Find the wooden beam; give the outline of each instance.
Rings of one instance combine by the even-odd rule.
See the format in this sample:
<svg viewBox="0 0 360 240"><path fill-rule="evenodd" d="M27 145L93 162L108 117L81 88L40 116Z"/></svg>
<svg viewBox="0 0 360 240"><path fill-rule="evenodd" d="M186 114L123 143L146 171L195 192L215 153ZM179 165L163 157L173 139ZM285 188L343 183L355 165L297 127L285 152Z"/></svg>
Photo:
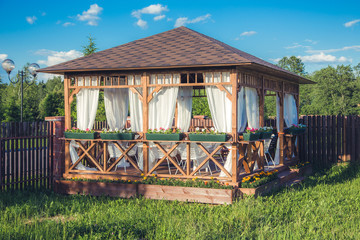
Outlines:
<svg viewBox="0 0 360 240"><path fill-rule="evenodd" d="M280 150L279 158L280 156L280 164L284 164L284 90L284 81L282 84L282 92L278 93L279 95L280 103L280 107L279 120L278 118L279 124L278 135Z"/></svg>
<svg viewBox="0 0 360 240"><path fill-rule="evenodd" d="M143 97L141 93L139 92L137 88L133 87L128 88L135 94L137 94L140 101L143 101Z"/></svg>
<svg viewBox="0 0 360 240"><path fill-rule="evenodd" d="M238 150L237 152L238 130L238 124L237 126L238 121L237 120L238 116L237 112L238 108L238 80L237 82L238 76L238 72L233 70L230 74L230 80L232 84L232 92L231 96L232 108L232 131L233 143L230 150L232 153L232 160L231 158L232 164L232 182L235 183L238 181L238 165L237 156Z"/></svg>
<svg viewBox="0 0 360 240"><path fill-rule="evenodd" d="M73 103L73 98L75 94L77 94L80 90L82 88L79 87L77 88L75 88L72 92L69 98L69 103L71 106L72 101Z"/></svg>
<svg viewBox="0 0 360 240"><path fill-rule="evenodd" d="M226 94L227 98L231 101L232 101L232 94L230 94L228 90L222 85L220 84L216 84L216 87L222 91L224 91Z"/></svg>
<svg viewBox="0 0 360 240"><path fill-rule="evenodd" d="M261 80L262 82L262 88L258 90L259 96L259 121L260 127L264 127L264 107L265 97L264 90L265 92L264 87L264 79L263 76Z"/></svg>
<svg viewBox="0 0 360 240"><path fill-rule="evenodd" d="M143 73L141 77L141 82L143 90L142 89L143 95L143 102L142 100L143 108L143 138L146 139L146 133L148 129L148 103L147 99L148 97L148 82L149 76L145 73ZM149 164L148 165L149 156L149 143L147 142L143 142L143 170L145 175L148 173L149 169L148 170Z"/></svg>
<svg viewBox="0 0 360 240"><path fill-rule="evenodd" d="M157 86L150 94L147 98L147 103L148 103L152 100L153 96L153 95L156 91L157 94L162 88L162 86Z"/></svg>

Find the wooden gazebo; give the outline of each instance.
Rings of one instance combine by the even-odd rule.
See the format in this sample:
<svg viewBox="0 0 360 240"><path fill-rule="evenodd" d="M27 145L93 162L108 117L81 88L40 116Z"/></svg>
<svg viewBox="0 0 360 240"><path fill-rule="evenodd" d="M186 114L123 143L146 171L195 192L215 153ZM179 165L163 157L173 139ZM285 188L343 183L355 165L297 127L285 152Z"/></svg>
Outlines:
<svg viewBox="0 0 360 240"><path fill-rule="evenodd" d="M280 144L280 165L284 163L284 94L293 94L298 110L299 104L299 84L307 84L313 82L249 54L185 27L180 27L174 29L73 60L38 70L40 72L64 75L65 121L65 128L71 128L71 104L81 89L127 89L138 96L142 105L142 131L137 132L138 136L135 140L127 141L115 141L99 139L90 140L71 139L65 139L65 178L74 177L88 178L127 179L134 179L153 174L156 170L159 177L175 177L185 179L195 177L206 179L215 178L236 185L241 177L242 167L249 173L256 160L262 168L263 158L263 141L247 142L242 140L238 131L238 94L241 88L246 87L256 89L259 101L259 125L264 127L264 99L266 94L277 95L280 101L278 137ZM165 141L154 141L146 139L146 133L149 127L149 103L162 88L169 87L193 87L193 89L202 89L208 86L214 86L226 93L226 97L231 101L231 116L232 122L231 131L226 133L231 137L225 142L218 142L215 148L211 150L207 149L203 142L192 142L186 137L179 141L172 141L170 147L164 148ZM195 168L191 168L190 146L195 143L206 155L206 159ZM230 146L232 166L231 171L227 171L216 155L223 146ZM187 157L185 165L180 165L173 153L181 144L186 146ZM209 160L220 171L224 172L225 176L221 177L215 173L209 173L197 174ZM153 167L149 168L149 145L156 147L162 154ZM109 163L108 158L107 147L110 143L115 145L122 155L114 161ZM142 153L143 165L139 167L139 163L129 153L135 146L142 146ZM75 162L70 159L70 140L74 141L79 145L78 153L79 157ZM116 170L115 166L123 158L131 164L128 170ZM82 170L77 169L78 164L87 162L95 168ZM166 160L170 166L170 171L160 171ZM224 81L224 74L229 74L229 81ZM214 81L214 76L219 76L220 81ZM251 160L250 153L249 146L253 147ZM91 79L88 84L84 84L85 79Z"/></svg>

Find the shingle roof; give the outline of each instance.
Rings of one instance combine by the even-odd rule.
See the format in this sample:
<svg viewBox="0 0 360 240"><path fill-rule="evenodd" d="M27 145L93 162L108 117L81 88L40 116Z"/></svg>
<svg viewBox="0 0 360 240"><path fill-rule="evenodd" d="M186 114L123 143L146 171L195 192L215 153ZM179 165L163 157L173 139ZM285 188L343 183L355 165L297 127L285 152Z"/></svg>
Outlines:
<svg viewBox="0 0 360 240"><path fill-rule="evenodd" d="M238 65L246 63L252 63L291 75L298 78L304 79L275 65L237 49L217 40L185 27L181 27L131 42L83 57L38 70L41 72L58 73L80 71L113 70L139 69L156 68L207 66Z"/></svg>

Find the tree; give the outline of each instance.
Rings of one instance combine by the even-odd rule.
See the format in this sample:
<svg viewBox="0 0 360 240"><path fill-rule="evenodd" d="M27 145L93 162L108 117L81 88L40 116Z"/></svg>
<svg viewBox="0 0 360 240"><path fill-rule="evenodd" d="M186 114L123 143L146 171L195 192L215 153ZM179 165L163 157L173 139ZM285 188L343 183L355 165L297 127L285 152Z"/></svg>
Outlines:
<svg viewBox="0 0 360 240"><path fill-rule="evenodd" d="M64 96L63 91L59 90L47 94L45 98L40 102L40 115L41 119L43 119L48 116L61 116L61 114L65 111L61 110L64 109Z"/></svg>
<svg viewBox="0 0 360 240"><path fill-rule="evenodd" d="M290 56L292 57L284 57L279 61L277 65L282 68L289 71L299 75L303 77L304 77L308 74L305 71L305 66L301 59L294 56Z"/></svg>
<svg viewBox="0 0 360 240"><path fill-rule="evenodd" d="M360 95L360 90L358 82L355 77L352 67L349 65L340 65L336 67L329 66L313 73L313 80L317 82L313 92L314 99L311 105L317 114L334 115L344 115L359 114L360 110L358 106L360 100L359 93Z"/></svg>
<svg viewBox="0 0 360 240"><path fill-rule="evenodd" d="M90 33L88 37L89 42L88 45L84 46L81 47L83 48L82 53L86 56L90 55L94 53L99 49L96 47L96 43L93 41L95 40L91 35Z"/></svg>

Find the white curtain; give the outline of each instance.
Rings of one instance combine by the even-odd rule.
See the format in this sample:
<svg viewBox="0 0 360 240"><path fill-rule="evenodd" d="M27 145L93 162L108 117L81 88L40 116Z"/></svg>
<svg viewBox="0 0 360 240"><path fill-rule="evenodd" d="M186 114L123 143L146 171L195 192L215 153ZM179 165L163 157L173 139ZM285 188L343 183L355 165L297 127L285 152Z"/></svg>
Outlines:
<svg viewBox="0 0 360 240"><path fill-rule="evenodd" d="M175 126L183 132L188 132L191 122L192 102L192 96L193 88L191 87L180 87L179 90L177 101L177 109L178 113L177 118L177 126Z"/></svg>
<svg viewBox="0 0 360 240"><path fill-rule="evenodd" d="M77 127L82 130L92 129L95 121L97 108L98 107L99 89L86 89L84 88L79 91L76 97L77 101ZM97 77L78 77L78 86L97 86ZM77 145L75 141L71 141L69 147L71 159L73 164L79 159L76 149L80 146ZM90 168L86 167L80 162L75 169L82 170L98 170L95 168Z"/></svg>
<svg viewBox="0 0 360 240"><path fill-rule="evenodd" d="M174 116L176 104L176 100L178 95L179 87L163 87L158 93L154 93L152 99L149 103L149 128L152 129L158 128L163 128L167 129L172 127ZM170 73L167 75L157 75L157 79L159 83L161 82L170 83L171 77ZM180 82L180 75L174 75L173 79L175 84ZM155 84L156 80L156 75L151 75L150 84ZM151 87L149 90L149 95L155 88Z"/></svg>
<svg viewBox="0 0 360 240"><path fill-rule="evenodd" d="M149 111L149 129L157 129L162 128L167 129L172 127L176 105L176 100L178 96L179 87L164 87L157 93L153 93L153 99L148 103ZM162 155L157 148L157 147L150 143L149 162L149 169L152 169L155 165L157 157ZM159 83L163 83L167 84L171 83L172 74L167 74L165 75L151 75L150 80L150 84L156 84L156 79ZM180 83L180 75L176 74L177 75L173 75L173 83ZM155 88L152 87L148 89L150 95Z"/></svg>
<svg viewBox="0 0 360 240"><path fill-rule="evenodd" d="M279 132L280 126L280 99L277 93L276 100L276 124L277 132ZM280 149L279 138L279 134L278 136L276 148L274 161L277 166L280 162Z"/></svg>
<svg viewBox="0 0 360 240"><path fill-rule="evenodd" d="M238 94L238 99L237 108L238 106L237 114L237 118L238 132L244 132L245 129L247 124L246 104L245 97L245 89L243 86Z"/></svg>
<svg viewBox="0 0 360 240"><path fill-rule="evenodd" d="M226 92L221 90L215 86L206 86L205 88L206 90L208 103L215 129L220 132L224 132L228 133L232 131L232 103L230 99L226 96ZM205 73L205 83L211 83L213 78L214 83L226 82L230 82L230 72L224 72L220 73ZM230 150L225 163L224 168L231 174L232 172L232 154ZM232 85L224 85L224 87L231 95L232 91ZM221 170L220 177L227 177L227 175ZM229 148L230 144L225 145Z"/></svg>
<svg viewBox="0 0 360 240"><path fill-rule="evenodd" d="M120 130L124 128L127 120L128 112L129 100L128 89L104 89L104 99L106 118L110 128L113 130L116 128Z"/></svg>
<svg viewBox="0 0 360 240"><path fill-rule="evenodd" d="M142 132L143 130L143 106L142 101L138 98L138 93L134 93L130 90L129 91L130 114L131 130L135 132ZM141 76L139 75L135 75L135 77L129 74L128 79L128 85L141 85ZM137 88L137 89L142 95L142 88Z"/></svg>
<svg viewBox="0 0 360 240"><path fill-rule="evenodd" d="M248 127L253 128L258 128L260 127L259 120L259 97L256 90L257 89L245 87L246 108L246 112L248 123Z"/></svg>
<svg viewBox="0 0 360 240"><path fill-rule="evenodd" d="M117 88L119 89L104 89L104 97L105 111L107 122L112 130L119 129L119 130L124 128L127 120L129 102L128 89L123 89ZM108 146L109 155L112 157L117 158L121 156L121 152L114 144L110 142ZM117 167L128 167L131 165L125 161L124 157L117 165ZM126 143L123 143L122 146L126 148Z"/></svg>
<svg viewBox="0 0 360 240"><path fill-rule="evenodd" d="M284 101L284 118L286 126L289 127L293 124L297 125L298 123L298 119L297 110L296 101L293 95L289 94L285 94Z"/></svg>
<svg viewBox="0 0 360 240"><path fill-rule="evenodd" d="M226 92L221 90L215 86L206 86L205 88L206 90L208 103L215 129L220 132L231 132L232 128L232 104L230 99L226 97ZM223 72L221 80L221 73L205 73L205 83L211 83L213 78L215 83L226 82L230 82L230 72ZM232 89L231 85L224 85L224 88L230 93L232 93Z"/></svg>
<svg viewBox="0 0 360 240"><path fill-rule="evenodd" d="M77 127L82 130L92 129L95 121L96 113L98 105L99 89L85 89L85 88L80 90L76 97L77 101ZM90 86L90 81L92 86L97 86L97 77L85 77L85 79L79 76L78 81L78 86Z"/></svg>

